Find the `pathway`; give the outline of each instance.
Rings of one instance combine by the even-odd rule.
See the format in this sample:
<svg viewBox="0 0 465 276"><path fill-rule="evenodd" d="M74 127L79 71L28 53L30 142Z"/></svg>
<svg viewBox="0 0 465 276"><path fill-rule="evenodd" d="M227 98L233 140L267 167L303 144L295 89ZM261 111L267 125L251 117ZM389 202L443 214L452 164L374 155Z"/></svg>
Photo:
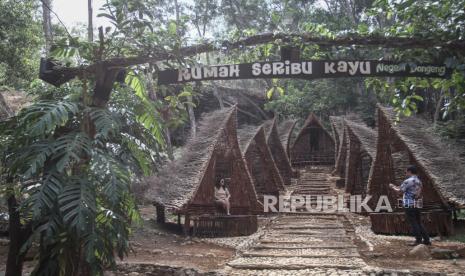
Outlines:
<svg viewBox="0 0 465 276"><path fill-rule="evenodd" d="M246 251L242 253L239 257L228 263L228 267L225 272L228 275L358 275L365 274L362 269L367 265L361 258L353 241L354 235L353 231L343 214L333 213L329 214L317 213L309 213L302 209L300 213L282 213L269 225L260 239ZM328 195L333 194L332 186L333 182L330 178L330 168L315 167L302 172L298 185L290 188L294 190L293 195Z"/></svg>

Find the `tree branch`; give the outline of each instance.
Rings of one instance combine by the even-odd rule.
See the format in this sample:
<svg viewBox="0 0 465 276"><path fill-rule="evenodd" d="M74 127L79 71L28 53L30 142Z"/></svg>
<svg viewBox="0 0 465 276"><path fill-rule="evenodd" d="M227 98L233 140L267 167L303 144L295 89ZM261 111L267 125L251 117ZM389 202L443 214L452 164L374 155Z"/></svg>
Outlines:
<svg viewBox="0 0 465 276"><path fill-rule="evenodd" d="M183 57L193 56L202 53L223 50L244 49L249 46L259 45L276 41L281 44L294 43L297 41L303 44L310 44L322 46L349 46L358 45L368 47L374 47L381 46L385 48L414 48L425 49L440 48L461 53L465 53L465 40L453 40L443 41L435 39L430 39L399 37L380 37L368 36L370 37L356 36L331 38L321 37L316 37L312 34L306 33L300 34L270 33L266 33L248 37L243 39L231 42L225 41L220 45L211 42L207 42L195 45L180 48L172 51L168 51L162 48L155 48L150 54L130 57L123 57L113 58L92 64L84 67L76 68L56 68L56 71L78 74L84 72L93 73L103 65L108 68L112 68L116 67L121 68L140 64L151 63Z"/></svg>

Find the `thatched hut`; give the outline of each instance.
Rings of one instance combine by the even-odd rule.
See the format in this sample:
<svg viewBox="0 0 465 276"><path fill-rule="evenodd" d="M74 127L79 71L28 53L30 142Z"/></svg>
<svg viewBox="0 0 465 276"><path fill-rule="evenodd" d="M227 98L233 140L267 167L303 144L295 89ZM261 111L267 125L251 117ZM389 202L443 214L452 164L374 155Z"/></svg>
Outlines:
<svg viewBox="0 0 465 276"><path fill-rule="evenodd" d="M260 201L263 202L263 195L270 195L279 196L280 191L284 191L285 189L284 184L266 141L265 132L262 125L258 127L248 125L250 126L245 126L238 130L238 135L240 147L252 179L255 189Z"/></svg>
<svg viewBox="0 0 465 276"><path fill-rule="evenodd" d="M296 138L291 148L291 163L296 166L315 165L330 165L334 164L334 159L335 143L333 138L327 130L323 126L315 115L312 112L308 117Z"/></svg>
<svg viewBox="0 0 465 276"><path fill-rule="evenodd" d="M297 120L290 119L286 120L285 120L278 124L278 133L282 144L285 150L287 156L290 158L290 149L292 136Z"/></svg>
<svg viewBox="0 0 465 276"><path fill-rule="evenodd" d="M273 157L273 159L279 171L285 185L290 185L293 174L292 168L288 158L286 152L280 139L277 127L277 122L276 117L275 119L266 121L263 125L268 145Z"/></svg>
<svg viewBox="0 0 465 276"><path fill-rule="evenodd" d="M182 151L182 156L177 160L166 165L157 176L149 179L150 188L147 194L147 199L153 202L157 208L157 213L162 216L165 210L185 216L184 229L187 233L190 229L192 219L194 223L194 234L215 236L222 235L233 235L250 234L257 230L256 213L262 212L263 208L258 199L247 168L240 150L236 132L237 120L237 111L235 107L217 111L204 115L199 123L199 128L195 137L191 137ZM225 179L230 192L231 216L224 216L214 203L214 187L221 179Z"/></svg>
<svg viewBox="0 0 465 276"><path fill-rule="evenodd" d="M400 122L396 122L396 115L393 109L378 105L377 114L378 134L377 153L370 176L368 187L368 193L373 196L371 203L375 205L381 195L387 195L392 205L397 206L398 196L389 189L389 183L399 184L405 177L405 169L407 165L412 164L416 165L418 169L418 174L423 183L423 203L425 211L422 218L424 224L430 233L442 234L446 235L451 233L451 209L461 208L465 207L465 167L462 161L453 150L447 150L448 147L429 131L430 125L425 121L415 116L402 118ZM398 207L394 213L376 213L370 214L373 230L377 233L387 233L391 234L404 233L409 233L410 229L401 211Z"/></svg>
<svg viewBox="0 0 465 276"><path fill-rule="evenodd" d="M377 132L361 123L345 119L344 121L347 139L347 155L345 169L345 191L353 195L366 195L369 176L373 161L376 155Z"/></svg>

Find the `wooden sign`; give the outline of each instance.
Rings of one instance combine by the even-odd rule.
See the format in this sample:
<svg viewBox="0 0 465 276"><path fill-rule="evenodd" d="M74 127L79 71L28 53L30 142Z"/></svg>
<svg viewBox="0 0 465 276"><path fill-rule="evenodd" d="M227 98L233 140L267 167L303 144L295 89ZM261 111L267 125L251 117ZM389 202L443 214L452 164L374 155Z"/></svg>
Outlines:
<svg viewBox="0 0 465 276"><path fill-rule="evenodd" d="M286 60L284 61L261 62L242 64L204 66L176 69L165 70L158 73L158 84L172 84L196 81L209 80L224 80L243 79L266 78L295 78L306 79L329 78L356 77L376 77L380 76L391 77L414 77L437 78L446 78L450 77L452 71L444 65L438 64L397 63L385 61L362 60L356 61L346 61L342 60L334 61L325 61L319 60L311 61L292 61Z"/></svg>

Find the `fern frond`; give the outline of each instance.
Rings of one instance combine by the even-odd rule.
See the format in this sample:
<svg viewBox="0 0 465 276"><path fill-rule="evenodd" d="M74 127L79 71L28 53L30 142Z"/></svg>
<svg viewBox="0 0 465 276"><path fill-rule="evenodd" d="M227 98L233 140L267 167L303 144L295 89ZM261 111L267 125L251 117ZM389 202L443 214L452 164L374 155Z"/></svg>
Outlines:
<svg viewBox="0 0 465 276"><path fill-rule="evenodd" d="M139 140L124 133L122 135L122 141L129 151L131 155L136 161L138 166L144 175L147 176L151 173L151 166L153 162L151 155L148 148Z"/></svg>
<svg viewBox="0 0 465 276"><path fill-rule="evenodd" d="M164 145L165 143L164 137L163 134L163 128L160 120L157 120L157 119L154 115L147 112L137 116L137 121L147 129L154 137L160 145Z"/></svg>
<svg viewBox="0 0 465 276"><path fill-rule="evenodd" d="M55 149L54 141L44 140L20 149L22 153L19 153L12 166L12 172L16 173L21 174L23 178L28 179L37 174L41 172L47 159L52 155Z"/></svg>
<svg viewBox="0 0 465 276"><path fill-rule="evenodd" d="M110 135L115 135L121 130L122 124L119 118L114 114L107 109L99 108L92 108L89 113L90 116L95 126L96 132L96 137L102 137L107 140Z"/></svg>
<svg viewBox="0 0 465 276"><path fill-rule="evenodd" d="M64 188L58 199L59 209L63 217L63 220L69 229L73 230L79 233L83 232L88 229L89 225L95 221L96 205L96 196L93 183L84 177L82 178L71 180Z"/></svg>
<svg viewBox="0 0 465 276"><path fill-rule="evenodd" d="M89 138L85 133L79 132L72 132L58 138L54 144L54 153L52 158L56 161L56 167L58 172L62 172L68 167L73 164L77 163L81 161L84 155L90 155L92 150L91 142Z"/></svg>
<svg viewBox="0 0 465 276"><path fill-rule="evenodd" d="M23 206L27 206L27 208L31 211L33 220L38 221L42 216L44 214L48 213L53 208L59 194L61 190L64 185L64 182L59 174L53 171L46 174L41 181L37 182L31 182L23 185L23 192L29 194L29 197L24 201Z"/></svg>
<svg viewBox="0 0 465 276"><path fill-rule="evenodd" d="M125 193L129 192L130 179L129 172L126 168L122 166L119 162L109 155L99 152L97 152L93 157L91 161L91 170L99 183L103 184L101 197L106 201L110 203L112 206L116 206L121 200Z"/></svg>
<svg viewBox="0 0 465 276"><path fill-rule="evenodd" d="M24 109L20 115L20 125L24 127L30 136L39 136L51 133L58 127L66 124L72 116L78 112L78 105L72 102L62 101L56 102L40 101Z"/></svg>

